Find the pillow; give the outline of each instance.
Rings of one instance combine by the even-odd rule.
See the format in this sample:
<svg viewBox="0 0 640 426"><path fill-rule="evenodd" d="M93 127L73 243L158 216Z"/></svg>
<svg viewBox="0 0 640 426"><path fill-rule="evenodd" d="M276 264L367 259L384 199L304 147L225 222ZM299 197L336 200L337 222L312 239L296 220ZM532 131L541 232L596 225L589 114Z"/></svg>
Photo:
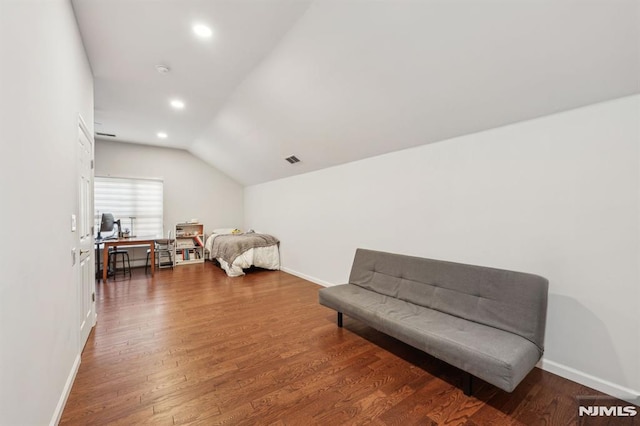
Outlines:
<svg viewBox="0 0 640 426"><path fill-rule="evenodd" d="M213 232L215 234L232 234L235 229L236 228L220 228L218 229L214 229Z"/></svg>

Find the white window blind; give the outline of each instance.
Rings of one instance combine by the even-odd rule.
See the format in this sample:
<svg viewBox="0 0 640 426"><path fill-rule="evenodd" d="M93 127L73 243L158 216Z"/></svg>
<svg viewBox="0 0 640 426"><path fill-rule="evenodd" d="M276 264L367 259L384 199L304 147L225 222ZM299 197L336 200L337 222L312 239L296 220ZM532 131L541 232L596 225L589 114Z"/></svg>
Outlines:
<svg viewBox="0 0 640 426"><path fill-rule="evenodd" d="M99 229L102 213L112 213L115 219L121 221L122 228L132 230L134 236L144 236L163 237L163 182L159 180L104 177L96 177L94 181L95 213L95 222Z"/></svg>

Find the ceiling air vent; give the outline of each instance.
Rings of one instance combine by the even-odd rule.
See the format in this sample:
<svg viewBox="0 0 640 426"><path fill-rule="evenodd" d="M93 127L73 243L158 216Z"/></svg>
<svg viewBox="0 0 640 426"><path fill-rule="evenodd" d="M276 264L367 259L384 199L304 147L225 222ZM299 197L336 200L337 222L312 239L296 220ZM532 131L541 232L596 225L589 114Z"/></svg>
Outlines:
<svg viewBox="0 0 640 426"><path fill-rule="evenodd" d="M294 164L300 162L300 160L294 155L291 156L284 159L290 163L290 164Z"/></svg>
<svg viewBox="0 0 640 426"><path fill-rule="evenodd" d="M104 133L100 132L96 132L97 137L98 136L115 137L117 136L114 134Z"/></svg>

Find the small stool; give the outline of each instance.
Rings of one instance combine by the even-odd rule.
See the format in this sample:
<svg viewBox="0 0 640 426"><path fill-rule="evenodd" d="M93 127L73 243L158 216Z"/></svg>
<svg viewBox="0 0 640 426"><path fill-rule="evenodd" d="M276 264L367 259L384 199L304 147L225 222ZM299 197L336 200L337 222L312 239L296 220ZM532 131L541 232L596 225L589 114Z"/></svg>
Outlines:
<svg viewBox="0 0 640 426"><path fill-rule="evenodd" d="M122 262L123 276L127 274L127 269L130 279L131 277L131 271L130 260L129 255L127 250L120 250L116 248L109 251L109 263L113 265L114 275L114 279L117 274L117 265L118 255L122 255ZM127 262L127 266L125 266L125 255Z"/></svg>

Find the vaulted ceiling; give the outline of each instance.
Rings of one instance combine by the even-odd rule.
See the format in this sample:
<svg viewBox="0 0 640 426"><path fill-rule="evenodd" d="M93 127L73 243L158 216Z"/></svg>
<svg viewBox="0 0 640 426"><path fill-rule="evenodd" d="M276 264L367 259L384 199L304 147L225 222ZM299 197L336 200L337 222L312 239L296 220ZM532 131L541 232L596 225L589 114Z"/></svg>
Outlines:
<svg viewBox="0 0 640 426"><path fill-rule="evenodd" d="M71 0L94 75L96 132L116 135L97 138L186 149L243 184L258 183L497 127L640 92L640 1L634 0L169 0ZM202 40L193 34L192 26L198 23L211 27L213 35ZM177 111L169 103L178 98L186 107ZM292 165L283 159L294 154L303 161ZM155 66L166 65L170 71L161 75Z"/></svg>

